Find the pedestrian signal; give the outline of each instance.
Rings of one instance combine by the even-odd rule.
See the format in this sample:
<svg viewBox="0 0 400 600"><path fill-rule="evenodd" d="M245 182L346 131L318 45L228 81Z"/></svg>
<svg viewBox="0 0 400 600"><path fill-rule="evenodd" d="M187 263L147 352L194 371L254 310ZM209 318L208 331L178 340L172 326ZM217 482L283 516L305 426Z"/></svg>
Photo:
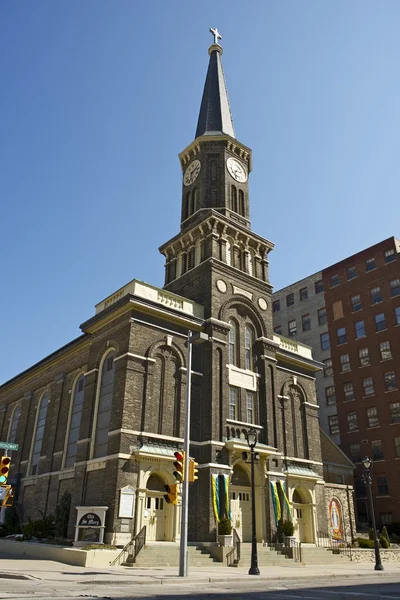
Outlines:
<svg viewBox="0 0 400 600"><path fill-rule="evenodd" d="M169 485L164 485L164 489L165 489L167 493L163 496L165 500L168 504L177 504L177 500L178 486L177 484L173 484Z"/></svg>
<svg viewBox="0 0 400 600"><path fill-rule="evenodd" d="M190 459L189 464L189 482L193 482L197 480L198 478L198 469L197 471L198 464L194 459Z"/></svg>
<svg viewBox="0 0 400 600"><path fill-rule="evenodd" d="M184 481L185 459L185 453L181 451L178 451L174 453L176 460L173 464L175 468L175 470L173 474L178 483L180 483Z"/></svg>
<svg viewBox="0 0 400 600"><path fill-rule="evenodd" d="M13 505L15 494L15 490L16 489L9 485L5 487L7 488L6 496L3 501L2 506L5 507L10 507Z"/></svg>
<svg viewBox="0 0 400 600"><path fill-rule="evenodd" d="M3 456L0 460L0 484L3 485L7 482L8 477L10 468L11 458L7 456Z"/></svg>

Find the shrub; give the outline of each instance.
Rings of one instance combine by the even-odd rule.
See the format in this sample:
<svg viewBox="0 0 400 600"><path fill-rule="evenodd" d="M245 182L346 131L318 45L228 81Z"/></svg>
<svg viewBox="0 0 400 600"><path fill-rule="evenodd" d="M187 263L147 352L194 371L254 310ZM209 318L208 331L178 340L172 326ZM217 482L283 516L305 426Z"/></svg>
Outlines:
<svg viewBox="0 0 400 600"><path fill-rule="evenodd" d="M22 528L22 532L25 538L29 539L35 537L41 539L45 538L54 537L54 518L52 514L42 517L42 519L33 520L30 518L28 518L28 523L24 524Z"/></svg>
<svg viewBox="0 0 400 600"><path fill-rule="evenodd" d="M385 547L390 547L390 540L388 532L386 526L384 526L382 532L381 537L385 538L387 542L388 545Z"/></svg>
<svg viewBox="0 0 400 600"><path fill-rule="evenodd" d="M288 536L293 536L294 532L294 526L292 522L293 521L287 520L283 522L281 527L283 535Z"/></svg>
<svg viewBox="0 0 400 600"><path fill-rule="evenodd" d="M379 543L382 548L389 548L390 543L382 534L379 539Z"/></svg>
<svg viewBox="0 0 400 600"><path fill-rule="evenodd" d="M370 528L368 532L369 538L369 540L373 540L374 539L373 534L373 528Z"/></svg>
<svg viewBox="0 0 400 600"><path fill-rule="evenodd" d="M118 550L117 546L113 545L103 544L90 544L88 545L80 548L80 550L86 550L84 551L93 550L103 550L101 549L108 550Z"/></svg>
<svg viewBox="0 0 400 600"><path fill-rule="evenodd" d="M56 507L54 518L54 535L59 538L66 538L67 536L68 525L70 513L71 499L71 495L67 490L61 497L59 502Z"/></svg>
<svg viewBox="0 0 400 600"><path fill-rule="evenodd" d="M358 543L360 548L374 548L374 541L370 539L360 538L361 537L355 539Z"/></svg>
<svg viewBox="0 0 400 600"><path fill-rule="evenodd" d="M218 525L218 534L221 535L230 535L232 532L232 524L229 518L225 517L222 517L219 522Z"/></svg>

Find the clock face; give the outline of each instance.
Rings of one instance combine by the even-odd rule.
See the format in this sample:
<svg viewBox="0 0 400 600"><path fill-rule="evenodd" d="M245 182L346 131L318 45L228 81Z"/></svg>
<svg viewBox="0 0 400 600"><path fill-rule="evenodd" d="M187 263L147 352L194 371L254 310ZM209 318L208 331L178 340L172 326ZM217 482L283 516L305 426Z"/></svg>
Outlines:
<svg viewBox="0 0 400 600"><path fill-rule="evenodd" d="M227 169L230 174L237 182L242 183L246 182L247 178L247 171L245 166L241 162L234 158L230 157L227 161Z"/></svg>
<svg viewBox="0 0 400 600"><path fill-rule="evenodd" d="M201 168L201 164L199 160L194 160L187 168L184 174L183 181L185 186L188 186L192 184L197 178L200 172Z"/></svg>

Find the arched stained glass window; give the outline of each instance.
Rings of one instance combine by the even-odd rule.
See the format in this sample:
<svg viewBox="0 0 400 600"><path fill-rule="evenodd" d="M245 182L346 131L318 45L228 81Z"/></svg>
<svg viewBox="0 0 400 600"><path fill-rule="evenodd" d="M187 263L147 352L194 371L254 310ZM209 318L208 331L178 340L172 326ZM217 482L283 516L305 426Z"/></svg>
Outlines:
<svg viewBox="0 0 400 600"><path fill-rule="evenodd" d="M229 334L229 363L237 366L237 357L238 349L237 345L238 327L234 320L229 320L230 329Z"/></svg>
<svg viewBox="0 0 400 600"><path fill-rule="evenodd" d="M247 370L253 370L254 363L253 358L254 332L253 328L246 324L245 331L245 365Z"/></svg>
<svg viewBox="0 0 400 600"><path fill-rule="evenodd" d="M17 406L13 411L11 420L8 438L8 442L14 443L16 439L16 436L21 410L19 406Z"/></svg>
<svg viewBox="0 0 400 600"><path fill-rule="evenodd" d="M72 403L70 416L68 438L65 456L65 461L64 466L67 467L73 466L75 462L77 453L77 442L79 438L79 434L82 415L85 383L85 376L82 374L75 383L73 390Z"/></svg>
<svg viewBox="0 0 400 600"><path fill-rule="evenodd" d="M101 372L100 388L98 398L96 421L93 450L93 459L107 455L108 447L108 435L111 417L112 402L114 382L114 360L116 352L113 350L108 353L104 359Z"/></svg>
<svg viewBox="0 0 400 600"><path fill-rule="evenodd" d="M49 401L49 395L47 392L42 398L38 405L37 410L37 417L36 424L35 433L33 437L33 445L31 451L31 461L30 472L33 476L37 473L38 469L41 449L43 440L48 407Z"/></svg>

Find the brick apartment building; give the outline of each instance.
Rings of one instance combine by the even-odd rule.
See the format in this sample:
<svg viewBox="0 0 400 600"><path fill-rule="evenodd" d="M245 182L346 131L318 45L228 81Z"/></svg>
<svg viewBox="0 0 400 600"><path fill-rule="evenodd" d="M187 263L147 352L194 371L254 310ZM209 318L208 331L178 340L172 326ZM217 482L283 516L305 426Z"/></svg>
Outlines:
<svg viewBox="0 0 400 600"><path fill-rule="evenodd" d="M231 520L243 541L251 539L249 466L242 453L248 449L246 434L253 427L259 432L257 450L260 458L255 470L258 541L273 541L277 529L270 487L284 482L299 541L314 543L318 531L330 531L329 505L335 500L347 530L353 509L348 484L352 476L352 466L328 437L320 433L314 376L320 367L305 344L291 342L272 332L272 289L268 275L268 255L274 244L251 230L247 175L251 172L251 150L235 138L221 61L222 47L213 43L195 139L179 156L183 175L180 232L159 248L166 259L164 289L133 280L96 305L95 314L81 325L82 335L0 387L0 439L19 443L19 450L12 454L12 474L18 489L18 502L27 517L52 512L65 489L72 493L72 506L107 507L105 541L122 545L146 525L148 541L179 541L181 497L176 505L164 502L165 485L174 483L173 453L183 445L187 364L186 338L189 330L206 332L211 340L193 349L191 454L198 462L199 479L190 486L189 539L195 542L216 541L211 484L215 475L229 481ZM76 510L71 510L70 535L75 530ZM341 484L335 484L338 471Z"/></svg>
<svg viewBox="0 0 400 600"><path fill-rule="evenodd" d="M376 513L380 525L400 520L400 316L400 240L391 237L312 276L273 294L274 307L274 330L312 345L315 358L324 363L324 370L318 374L318 399L321 410L321 424L356 466L356 487L357 509L360 522L368 519L366 491L360 477L362 472L361 458L368 454L373 460L373 493Z"/></svg>

